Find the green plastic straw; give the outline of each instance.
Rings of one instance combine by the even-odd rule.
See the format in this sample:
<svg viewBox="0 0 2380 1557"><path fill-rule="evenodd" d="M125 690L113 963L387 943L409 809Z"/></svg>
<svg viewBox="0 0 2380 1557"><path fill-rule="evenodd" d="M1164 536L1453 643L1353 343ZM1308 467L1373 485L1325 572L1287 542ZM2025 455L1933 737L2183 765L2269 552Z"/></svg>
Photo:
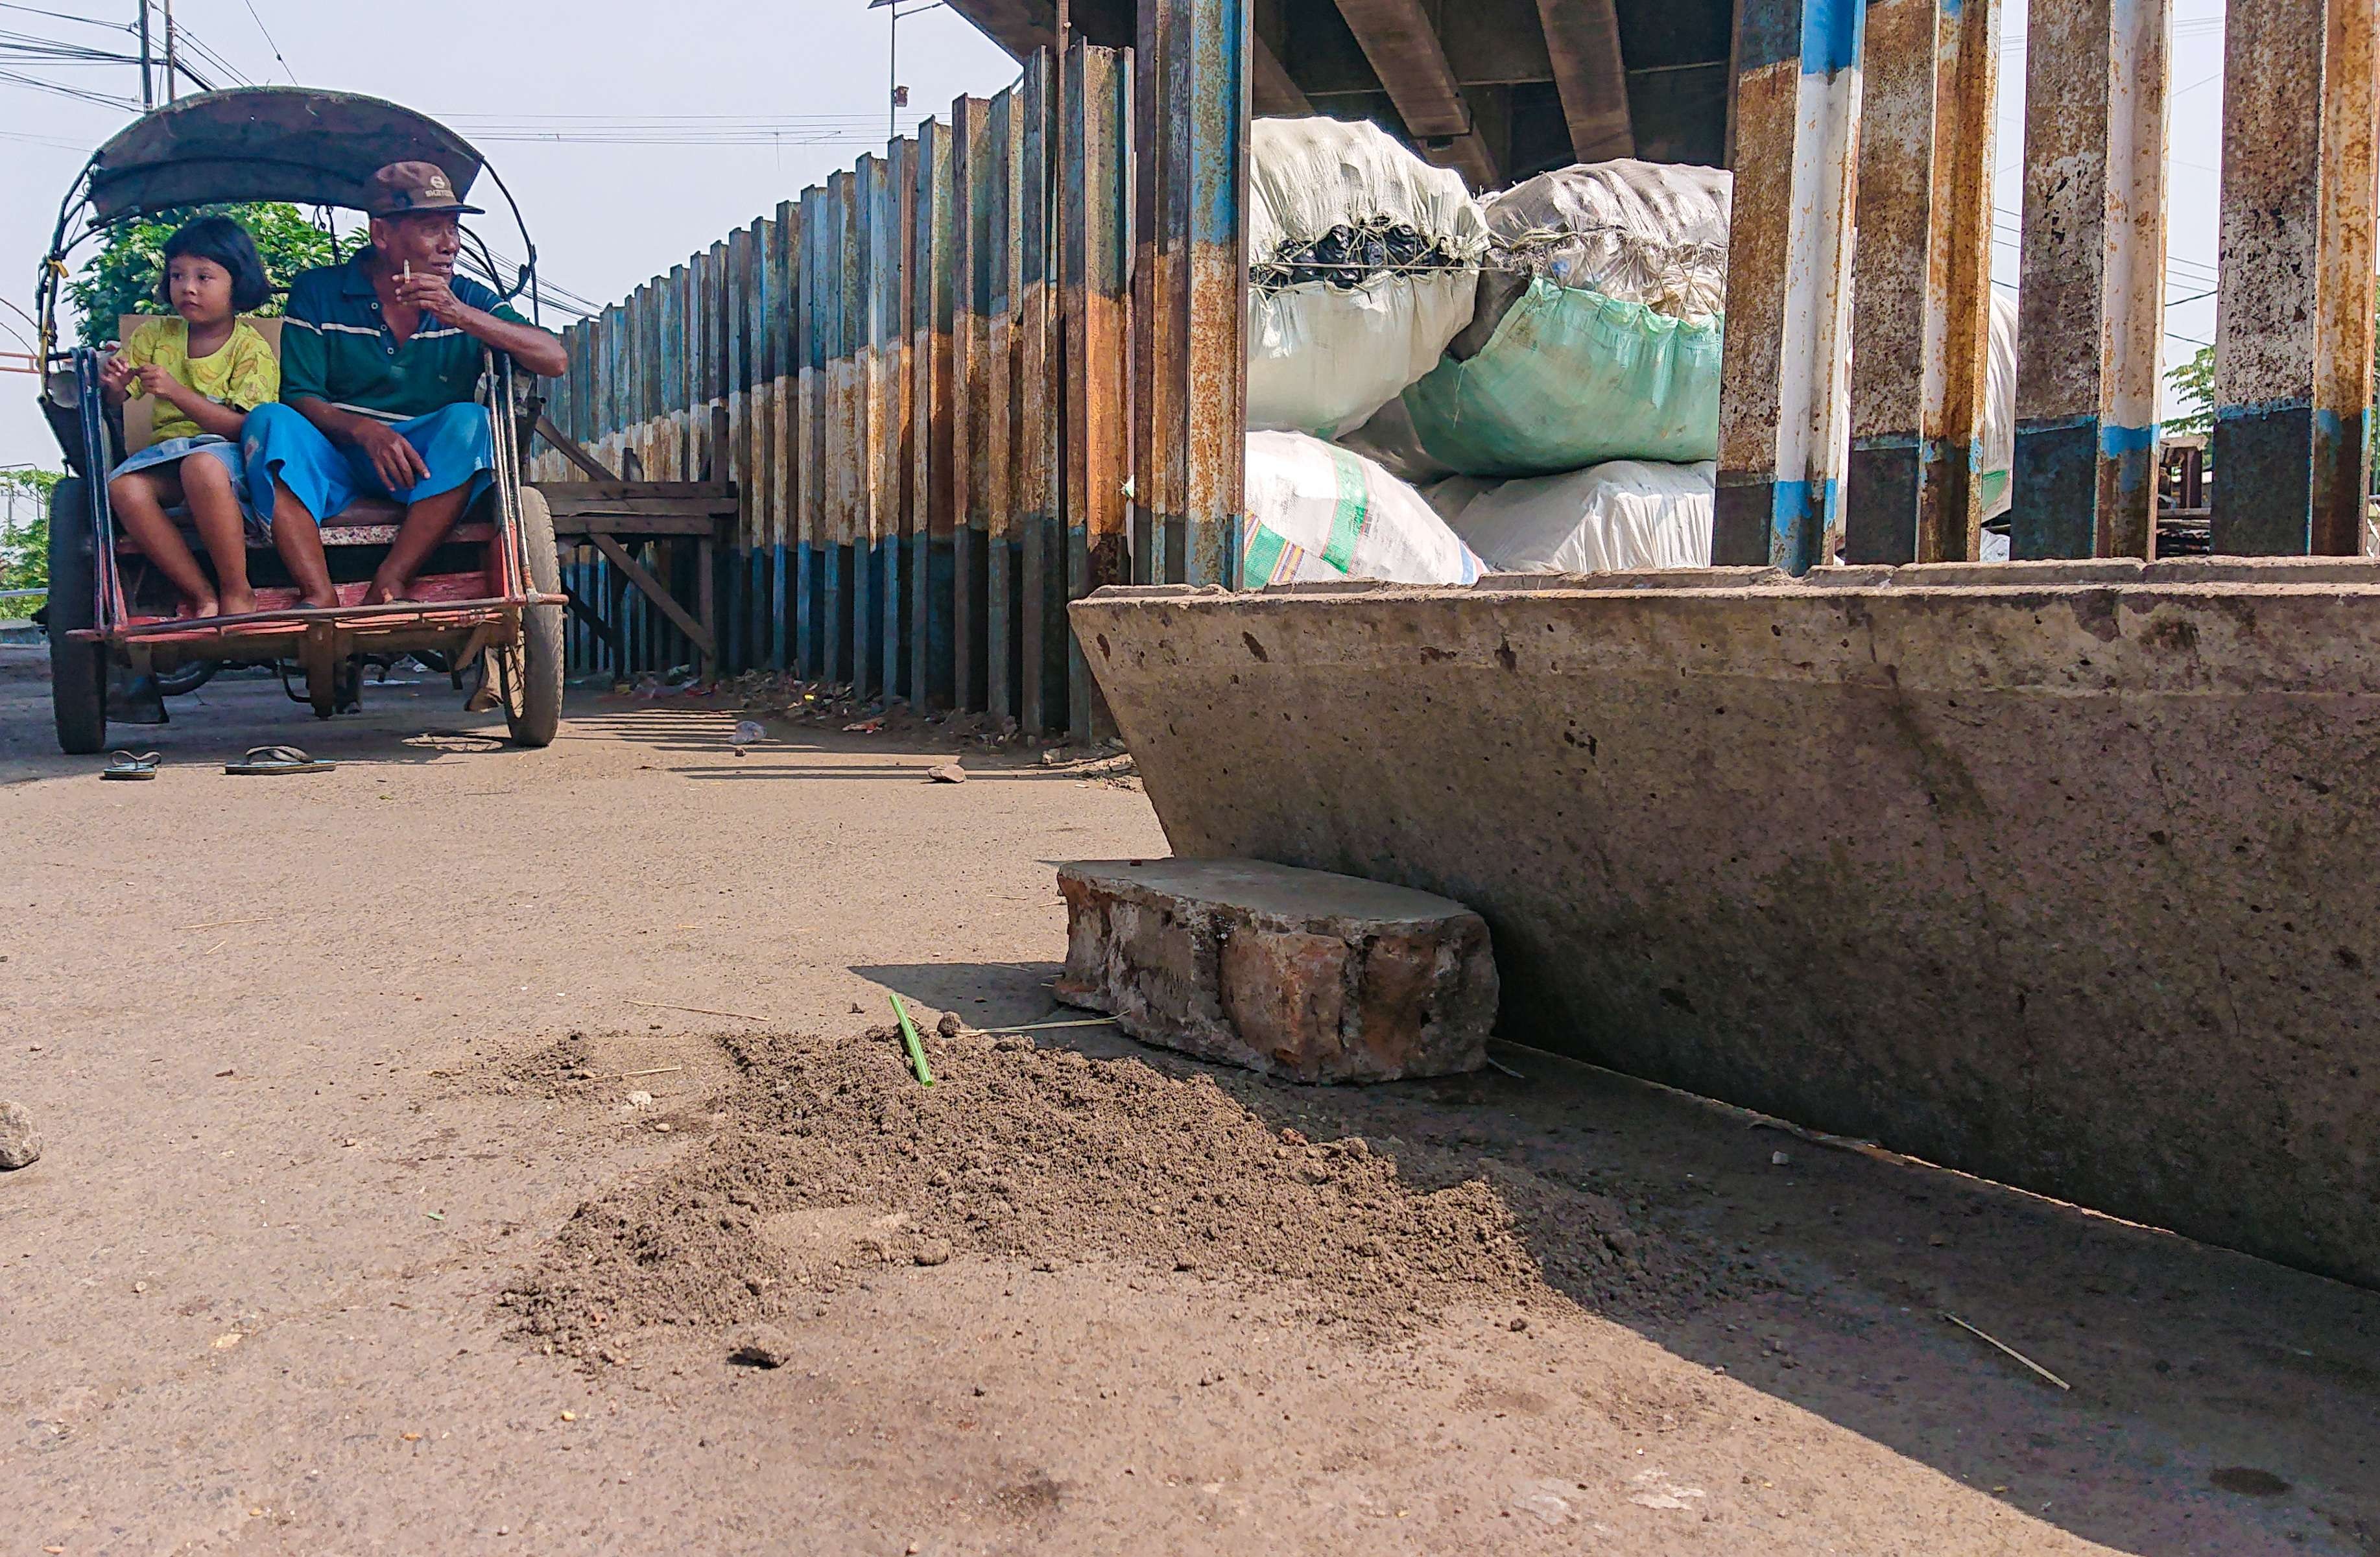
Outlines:
<svg viewBox="0 0 2380 1557"><path fill-rule="evenodd" d="M900 996L895 993L890 995L891 1004L897 1017L911 1066L917 1080L923 1086L931 1087L934 1083L920 1038Z"/></svg>

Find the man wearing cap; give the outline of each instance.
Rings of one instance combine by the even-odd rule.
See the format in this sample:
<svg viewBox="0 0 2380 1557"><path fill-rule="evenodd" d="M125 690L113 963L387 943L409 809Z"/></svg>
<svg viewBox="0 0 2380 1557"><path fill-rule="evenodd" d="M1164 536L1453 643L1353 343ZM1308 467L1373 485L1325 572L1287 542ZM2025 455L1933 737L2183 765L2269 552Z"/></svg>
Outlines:
<svg viewBox="0 0 2380 1557"><path fill-rule="evenodd" d="M304 272L292 284L283 335L280 402L259 407L243 423L243 450L253 512L267 522L307 605L336 605L318 524L362 495L389 497L406 505L406 518L363 599L368 604L407 598L417 573L470 502L492 479L491 423L474 396L485 347L509 354L518 367L543 377L564 373L567 359L559 339L522 320L487 287L454 273L461 247L458 217L480 210L461 203L445 171L426 162L399 162L374 173L367 193L370 245L342 264Z"/></svg>

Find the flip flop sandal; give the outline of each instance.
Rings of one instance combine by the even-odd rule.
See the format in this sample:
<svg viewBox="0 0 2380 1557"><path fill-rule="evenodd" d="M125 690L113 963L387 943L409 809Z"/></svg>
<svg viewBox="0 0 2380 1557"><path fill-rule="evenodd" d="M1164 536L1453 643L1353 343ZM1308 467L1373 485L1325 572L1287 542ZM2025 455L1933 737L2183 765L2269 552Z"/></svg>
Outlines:
<svg viewBox="0 0 2380 1557"><path fill-rule="evenodd" d="M285 744L250 748L240 761L225 764L225 772L237 775L326 772L337 767L335 762L313 759L300 748Z"/></svg>
<svg viewBox="0 0 2380 1557"><path fill-rule="evenodd" d="M155 779L161 754L154 751L136 754L128 750L118 750L112 753L109 765L102 770L99 776L106 780L131 781Z"/></svg>

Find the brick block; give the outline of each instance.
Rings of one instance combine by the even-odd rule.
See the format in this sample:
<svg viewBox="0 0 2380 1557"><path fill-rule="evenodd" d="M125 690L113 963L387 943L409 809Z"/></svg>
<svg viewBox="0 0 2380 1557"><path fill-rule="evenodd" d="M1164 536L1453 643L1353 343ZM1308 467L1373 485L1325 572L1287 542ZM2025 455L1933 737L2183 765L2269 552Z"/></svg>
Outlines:
<svg viewBox="0 0 2380 1557"><path fill-rule="evenodd" d="M1476 913L1448 898L1367 880L1242 859L1074 862L1060 869L1059 884L1069 909L1069 950L1058 993L1068 1004L1111 1015L1127 1033L1145 1041L1305 1082L1371 1081L1459 1073L1480 1068L1497 1008L1498 982L1487 925Z"/></svg>

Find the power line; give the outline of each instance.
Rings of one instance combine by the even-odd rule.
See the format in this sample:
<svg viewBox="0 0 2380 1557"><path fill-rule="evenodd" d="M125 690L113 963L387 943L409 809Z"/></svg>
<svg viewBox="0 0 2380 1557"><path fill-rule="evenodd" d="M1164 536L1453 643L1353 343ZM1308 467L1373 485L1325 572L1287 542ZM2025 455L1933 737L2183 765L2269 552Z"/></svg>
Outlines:
<svg viewBox="0 0 2380 1557"><path fill-rule="evenodd" d="M128 34L136 30L130 25L106 22L91 18L66 13L0 0L0 9L78 23Z"/></svg>
<svg viewBox="0 0 2380 1557"><path fill-rule="evenodd" d="M82 142L32 133L5 130L0 130L0 140L40 145L88 156L90 147Z"/></svg>
<svg viewBox="0 0 2380 1557"><path fill-rule="evenodd" d="M261 33L293 85L298 84L297 77L258 12L252 0L244 0L247 8Z"/></svg>
<svg viewBox="0 0 2380 1557"><path fill-rule="evenodd" d="M0 68L0 84L14 84L108 107L134 111L140 106L131 99L70 87Z"/></svg>

